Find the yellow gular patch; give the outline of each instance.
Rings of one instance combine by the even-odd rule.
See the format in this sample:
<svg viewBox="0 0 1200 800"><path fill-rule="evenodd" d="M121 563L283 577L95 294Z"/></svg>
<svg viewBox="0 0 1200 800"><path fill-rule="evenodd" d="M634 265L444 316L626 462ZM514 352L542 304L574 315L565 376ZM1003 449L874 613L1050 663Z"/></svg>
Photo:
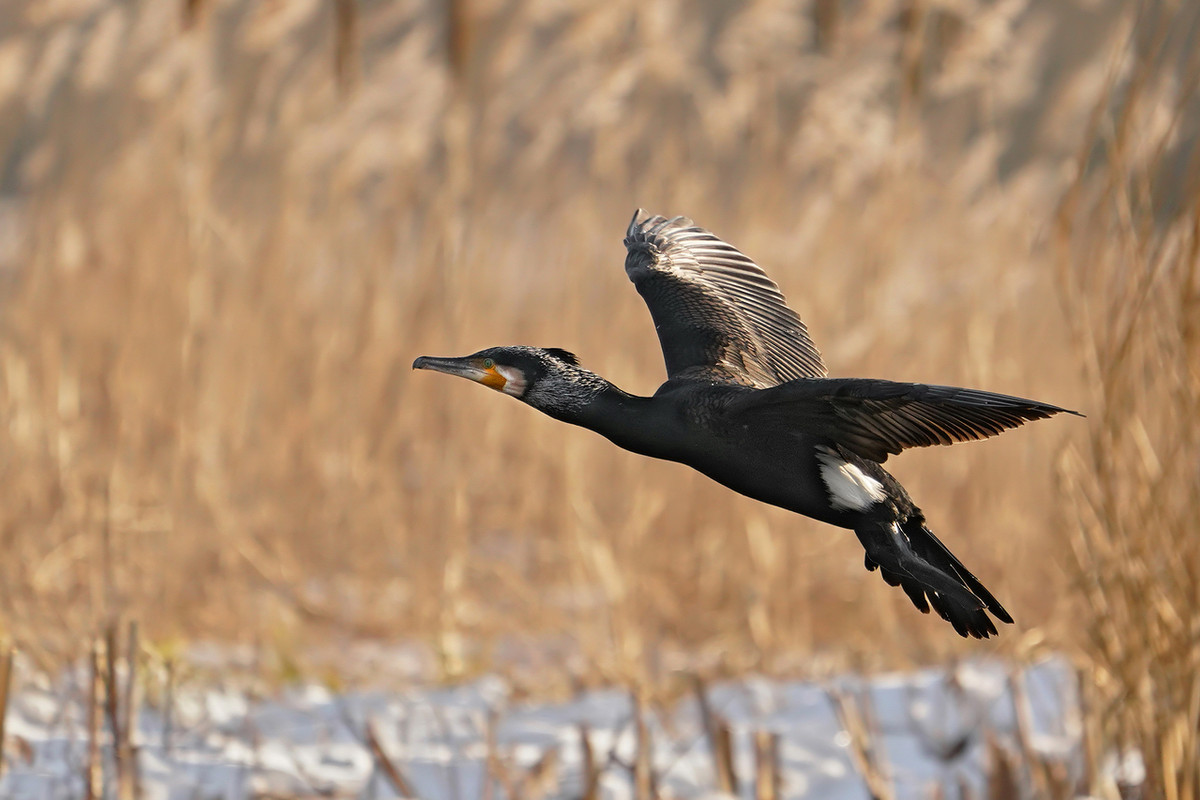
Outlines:
<svg viewBox="0 0 1200 800"><path fill-rule="evenodd" d="M503 391L507 383L506 377L502 376L494 367L484 370L484 375L479 382L488 387L499 391Z"/></svg>

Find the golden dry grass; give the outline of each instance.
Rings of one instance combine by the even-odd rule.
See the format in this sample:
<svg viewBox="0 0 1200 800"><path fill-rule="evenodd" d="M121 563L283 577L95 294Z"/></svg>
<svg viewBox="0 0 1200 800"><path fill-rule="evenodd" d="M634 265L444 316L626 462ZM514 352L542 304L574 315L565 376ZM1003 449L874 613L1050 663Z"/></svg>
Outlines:
<svg viewBox="0 0 1200 800"><path fill-rule="evenodd" d="M80 655L89 634L112 617L138 618L149 642L215 637L288 650L342 636L423 637L436 644L450 676L484 666L505 636L566 635L583 652L573 671L620 680L657 670L662 652L703 653L730 668L789 669L817 658L888 665L1046 646L1078 653L1116 720L1185 708L1174 744L1143 749L1167 760L1194 746L1198 630L1196 536L1200 473L1195 80L1195 9L1166 3L1074 2L672 2L451 2L272 3L45 0L0 8L0 415L0 619L9 638L47 658ZM906 454L892 465L947 542L1018 618L997 643L963 643L863 568L853 536L737 497L679 466L646 461L467 384L409 371L412 358L517 342L565 347L628 391L651 393L663 374L650 318L621 271L623 226L635 206L689 215L762 262L806 320L834 373L977 386L1081 408L1090 420L1053 419L984 444Z"/></svg>

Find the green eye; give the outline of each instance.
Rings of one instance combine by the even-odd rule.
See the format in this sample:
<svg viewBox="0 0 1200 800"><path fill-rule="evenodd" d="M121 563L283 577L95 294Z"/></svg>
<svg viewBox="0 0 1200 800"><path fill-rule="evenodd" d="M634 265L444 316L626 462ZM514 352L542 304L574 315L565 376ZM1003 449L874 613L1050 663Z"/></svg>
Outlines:
<svg viewBox="0 0 1200 800"><path fill-rule="evenodd" d="M491 358L486 358L483 362L483 367L486 369L492 369L495 365L495 361Z"/></svg>

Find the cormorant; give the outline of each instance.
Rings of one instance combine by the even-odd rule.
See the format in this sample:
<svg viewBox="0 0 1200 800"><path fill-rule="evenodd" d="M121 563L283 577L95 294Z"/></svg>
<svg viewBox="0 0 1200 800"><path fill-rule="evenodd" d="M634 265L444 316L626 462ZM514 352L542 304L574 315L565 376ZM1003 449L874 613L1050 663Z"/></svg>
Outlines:
<svg viewBox="0 0 1200 800"><path fill-rule="evenodd" d="M626 271L649 308L659 336L668 378L652 397L633 396L580 366L576 356L562 349L521 346L489 348L461 358L419 357L412 366L464 377L514 397L555 418L596 431L622 448L644 455L683 463L742 494L855 532L866 551L865 566L901 588L923 614L932 607L963 636L985 638L998 632L987 612L1009 624L1013 617L929 529L921 510L881 463L904 449L985 438L1030 421L1070 410L1036 401L971 389L869 379L831 378L800 317L788 307L777 285L749 257L684 217L648 216L639 208L626 231Z"/></svg>

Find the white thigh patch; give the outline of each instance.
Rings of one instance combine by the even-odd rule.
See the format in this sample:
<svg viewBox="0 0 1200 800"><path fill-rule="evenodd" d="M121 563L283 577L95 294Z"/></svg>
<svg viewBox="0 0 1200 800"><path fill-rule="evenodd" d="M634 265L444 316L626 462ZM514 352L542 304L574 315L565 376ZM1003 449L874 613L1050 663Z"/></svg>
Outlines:
<svg viewBox="0 0 1200 800"><path fill-rule="evenodd" d="M831 504L835 510L864 510L887 498L881 482L865 474L862 470L829 451L819 451L816 456L820 462L819 471L828 490Z"/></svg>

